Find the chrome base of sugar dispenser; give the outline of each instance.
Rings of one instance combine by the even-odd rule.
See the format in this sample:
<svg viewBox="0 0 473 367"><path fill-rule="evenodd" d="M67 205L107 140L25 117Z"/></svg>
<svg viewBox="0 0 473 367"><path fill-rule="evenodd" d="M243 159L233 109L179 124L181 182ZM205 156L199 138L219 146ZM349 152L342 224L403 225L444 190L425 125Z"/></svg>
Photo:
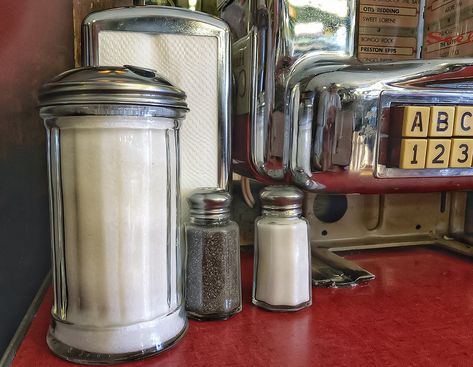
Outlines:
<svg viewBox="0 0 473 367"><path fill-rule="evenodd" d="M68 361L82 364L95 365L103 365L121 363L129 361L140 360L160 353L174 346L185 334L188 327L188 323L184 308L182 305L174 312L151 321L120 327L103 328L81 327L60 321L54 318L50 326L47 337L47 343L51 351L59 357ZM157 340L157 336L162 336L165 328L171 329L176 328L168 340ZM134 347L130 348L131 343L135 343ZM175 324L182 321L181 325ZM136 335L132 335L134 330Z"/></svg>

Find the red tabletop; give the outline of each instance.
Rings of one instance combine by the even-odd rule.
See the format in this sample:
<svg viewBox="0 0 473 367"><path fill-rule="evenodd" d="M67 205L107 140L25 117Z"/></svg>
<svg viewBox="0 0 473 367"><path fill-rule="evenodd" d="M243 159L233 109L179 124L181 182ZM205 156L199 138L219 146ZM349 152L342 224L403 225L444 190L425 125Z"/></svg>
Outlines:
<svg viewBox="0 0 473 367"><path fill-rule="evenodd" d="M444 252L425 248L412 248L399 250L380 250L360 253L349 257L377 276L376 280L362 286L340 289L313 289L313 307L294 313L273 313L251 306L252 252L242 251L242 270L243 312L226 321L198 322L192 321L186 336L173 348L157 356L141 361L121 365L130 367L149 366L382 366L473 366L473 261ZM50 354L45 340L50 314L52 292L48 291L13 362L13 367L45 367L74 366Z"/></svg>

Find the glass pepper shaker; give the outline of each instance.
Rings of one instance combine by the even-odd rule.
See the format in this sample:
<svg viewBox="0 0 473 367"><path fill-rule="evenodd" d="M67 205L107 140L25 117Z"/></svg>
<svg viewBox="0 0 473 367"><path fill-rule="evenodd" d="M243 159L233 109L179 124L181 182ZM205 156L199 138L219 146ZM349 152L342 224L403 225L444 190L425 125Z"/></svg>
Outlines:
<svg viewBox="0 0 473 367"><path fill-rule="evenodd" d="M302 216L302 209L303 191L291 186L268 186L260 194L262 205L262 215L255 220L255 243L253 293L252 300L253 304L272 311L296 311L312 305L311 278L311 254L308 223Z"/></svg>
<svg viewBox="0 0 473 367"><path fill-rule="evenodd" d="M200 320L227 319L241 310L241 290L239 229L237 224L230 219L230 213L231 195L224 190L213 188L196 189L188 199L190 210L190 223L186 224L185 229L187 248L186 305L189 317Z"/></svg>

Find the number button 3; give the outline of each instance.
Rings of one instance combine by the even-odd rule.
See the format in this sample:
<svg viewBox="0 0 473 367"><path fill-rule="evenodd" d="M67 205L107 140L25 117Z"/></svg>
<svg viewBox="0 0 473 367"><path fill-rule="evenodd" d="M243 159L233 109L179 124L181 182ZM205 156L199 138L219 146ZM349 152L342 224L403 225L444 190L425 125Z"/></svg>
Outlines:
<svg viewBox="0 0 473 367"><path fill-rule="evenodd" d="M450 158L450 167L455 168L466 168L472 166L473 154L473 139L460 139L454 138L452 140L452 144Z"/></svg>

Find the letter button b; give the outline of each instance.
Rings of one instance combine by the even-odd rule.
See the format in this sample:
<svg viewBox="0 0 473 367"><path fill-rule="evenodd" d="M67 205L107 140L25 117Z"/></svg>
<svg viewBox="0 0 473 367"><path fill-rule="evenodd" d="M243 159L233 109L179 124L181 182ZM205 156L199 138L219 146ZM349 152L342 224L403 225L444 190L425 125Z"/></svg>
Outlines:
<svg viewBox="0 0 473 367"><path fill-rule="evenodd" d="M454 106L432 106L430 112L430 120L428 136L431 137L451 137L452 135L454 126L455 108Z"/></svg>

